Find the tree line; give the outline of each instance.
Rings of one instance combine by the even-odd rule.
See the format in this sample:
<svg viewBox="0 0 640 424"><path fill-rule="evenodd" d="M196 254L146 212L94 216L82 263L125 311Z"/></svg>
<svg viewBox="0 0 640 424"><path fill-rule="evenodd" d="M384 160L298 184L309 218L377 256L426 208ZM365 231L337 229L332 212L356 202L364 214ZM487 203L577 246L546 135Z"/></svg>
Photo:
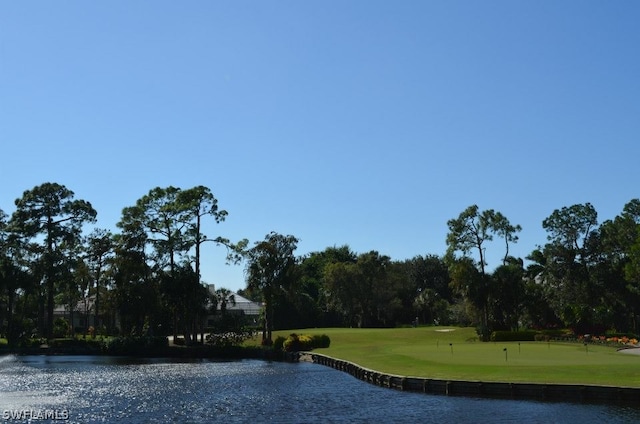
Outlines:
<svg viewBox="0 0 640 424"><path fill-rule="evenodd" d="M209 238L202 231L203 219L222 223L228 215L207 186L155 188L123 210L115 232L90 226L96 222L97 213L88 201L75 199L72 191L57 183L46 183L24 192L15 202L15 210L10 216L0 210L0 333L13 342L31 336L54 337L54 307L66 304L71 314L79 303L91 301L96 331L112 334L184 335L186 342L193 342L204 327L213 305L229 303L231 293L223 288L211 294L200 280L201 246L209 241L226 249L228 263L244 264L247 287L239 293L263 304L262 325L264 343L269 343L273 329L334 326L370 327L427 324L475 325L484 339L494 330L529 328L571 328L578 332L599 332L607 330L637 333L640 316L640 200L632 199L614 219L598 223L596 210L588 203L559 208L541 222L548 240L523 259L510 255L510 246L517 241L521 226L512 224L502 213L470 206L448 222L447 251L397 261L374 250L360 254L345 246L331 246L322 251L297 256L298 238L273 232L250 245L248 239L233 242L221 236ZM486 251L495 236L504 248L502 263L492 271L487 270Z"/></svg>
<svg viewBox="0 0 640 424"><path fill-rule="evenodd" d="M0 210L0 332L13 342L21 338L35 336L52 338L54 331L54 308L59 305L67 306L72 316L79 302L93 300L94 326L107 332L124 334L141 333L184 334L189 341L194 338L208 312L207 306L216 301L200 281L201 245L209 241L228 248L227 261L238 262L246 240L233 243L222 237L209 238L201 231L203 219L211 219L219 223L225 220L227 212L219 208L217 200L207 187L199 186L184 190L175 187L155 188L136 201L135 205L124 208L118 225L119 233L96 227L86 235L87 226L96 222L97 213L88 201L75 199L73 191L58 183L45 183L25 192L15 202L15 210L10 216Z"/></svg>
<svg viewBox="0 0 640 424"><path fill-rule="evenodd" d="M640 200L634 199L625 205L619 216L598 224L596 209L588 202L554 210L541 224L547 233L547 243L537 247L523 259L510 255L510 245L517 242L521 226L512 224L502 213L491 209L482 211L473 204L448 222L447 250L442 256L426 255L398 261L374 251L358 254L350 250L348 246L331 247L296 258L293 254L297 238L272 234L254 247L248 274L248 287L243 293L249 297L263 300L270 310L267 322L285 328L324 326L395 326L413 323L474 325L485 341L493 330L568 328L581 334L611 331L637 334L640 320ZM502 263L491 272L487 271L486 252L495 236L503 247ZM266 279L262 271L278 263L281 268L275 268ZM287 261L280 260L273 252L279 252Z"/></svg>

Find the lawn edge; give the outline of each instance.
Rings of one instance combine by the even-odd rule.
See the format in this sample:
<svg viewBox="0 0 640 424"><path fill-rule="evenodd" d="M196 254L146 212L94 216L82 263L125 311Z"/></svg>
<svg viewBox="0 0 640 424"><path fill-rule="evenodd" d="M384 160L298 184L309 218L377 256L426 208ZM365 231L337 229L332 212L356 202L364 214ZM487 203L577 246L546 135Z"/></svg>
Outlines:
<svg viewBox="0 0 640 424"><path fill-rule="evenodd" d="M585 403L597 403L635 405L640 404L640 388L634 387L580 384L505 382L470 380L461 380L407 376L384 373L363 367L353 362L313 352L297 352L294 360L327 366L346 373L362 381L382 387L404 391L438 395L521 400L530 400L556 402Z"/></svg>

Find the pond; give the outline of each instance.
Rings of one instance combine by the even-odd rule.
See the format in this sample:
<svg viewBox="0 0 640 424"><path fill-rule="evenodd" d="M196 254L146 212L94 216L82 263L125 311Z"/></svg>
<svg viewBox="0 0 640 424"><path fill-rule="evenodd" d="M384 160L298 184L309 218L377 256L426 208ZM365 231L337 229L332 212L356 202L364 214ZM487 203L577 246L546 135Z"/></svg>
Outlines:
<svg viewBox="0 0 640 424"><path fill-rule="evenodd" d="M19 422L52 422L58 420L76 423L108 422L113 423L222 423L267 422L280 423L341 422L456 423L507 423L516 422L539 423L631 423L640 420L640 408L562 403L466 398L402 392L370 385L334 369L311 363L288 363L247 360L225 362L206 360L139 359L96 356L9 356L0 357L0 421Z"/></svg>

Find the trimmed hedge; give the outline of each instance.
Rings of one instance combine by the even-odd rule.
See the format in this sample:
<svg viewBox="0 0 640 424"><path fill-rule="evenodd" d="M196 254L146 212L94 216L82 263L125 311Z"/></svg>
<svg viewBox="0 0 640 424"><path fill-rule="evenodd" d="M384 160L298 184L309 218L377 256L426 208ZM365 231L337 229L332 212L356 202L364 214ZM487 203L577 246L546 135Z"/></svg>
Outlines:
<svg viewBox="0 0 640 424"><path fill-rule="evenodd" d="M539 332L531 330L525 330L523 331L495 331L491 333L490 340L493 341L535 341L535 337Z"/></svg>
<svg viewBox="0 0 640 424"><path fill-rule="evenodd" d="M573 335L572 331L571 330L563 329L545 329L538 332L541 334L545 336L547 336L551 338L557 338L572 337Z"/></svg>

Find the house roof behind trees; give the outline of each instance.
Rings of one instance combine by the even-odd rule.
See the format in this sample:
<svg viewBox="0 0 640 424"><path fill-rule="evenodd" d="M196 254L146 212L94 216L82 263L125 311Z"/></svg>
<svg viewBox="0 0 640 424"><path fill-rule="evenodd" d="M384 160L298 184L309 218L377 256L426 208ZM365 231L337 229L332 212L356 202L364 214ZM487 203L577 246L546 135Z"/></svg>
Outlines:
<svg viewBox="0 0 640 424"><path fill-rule="evenodd" d="M235 299L235 305L232 303L228 303L226 307L227 311L242 311L246 315L259 315L262 307L261 303L254 302L236 293L232 293ZM218 309L220 309L220 305L218 305Z"/></svg>

